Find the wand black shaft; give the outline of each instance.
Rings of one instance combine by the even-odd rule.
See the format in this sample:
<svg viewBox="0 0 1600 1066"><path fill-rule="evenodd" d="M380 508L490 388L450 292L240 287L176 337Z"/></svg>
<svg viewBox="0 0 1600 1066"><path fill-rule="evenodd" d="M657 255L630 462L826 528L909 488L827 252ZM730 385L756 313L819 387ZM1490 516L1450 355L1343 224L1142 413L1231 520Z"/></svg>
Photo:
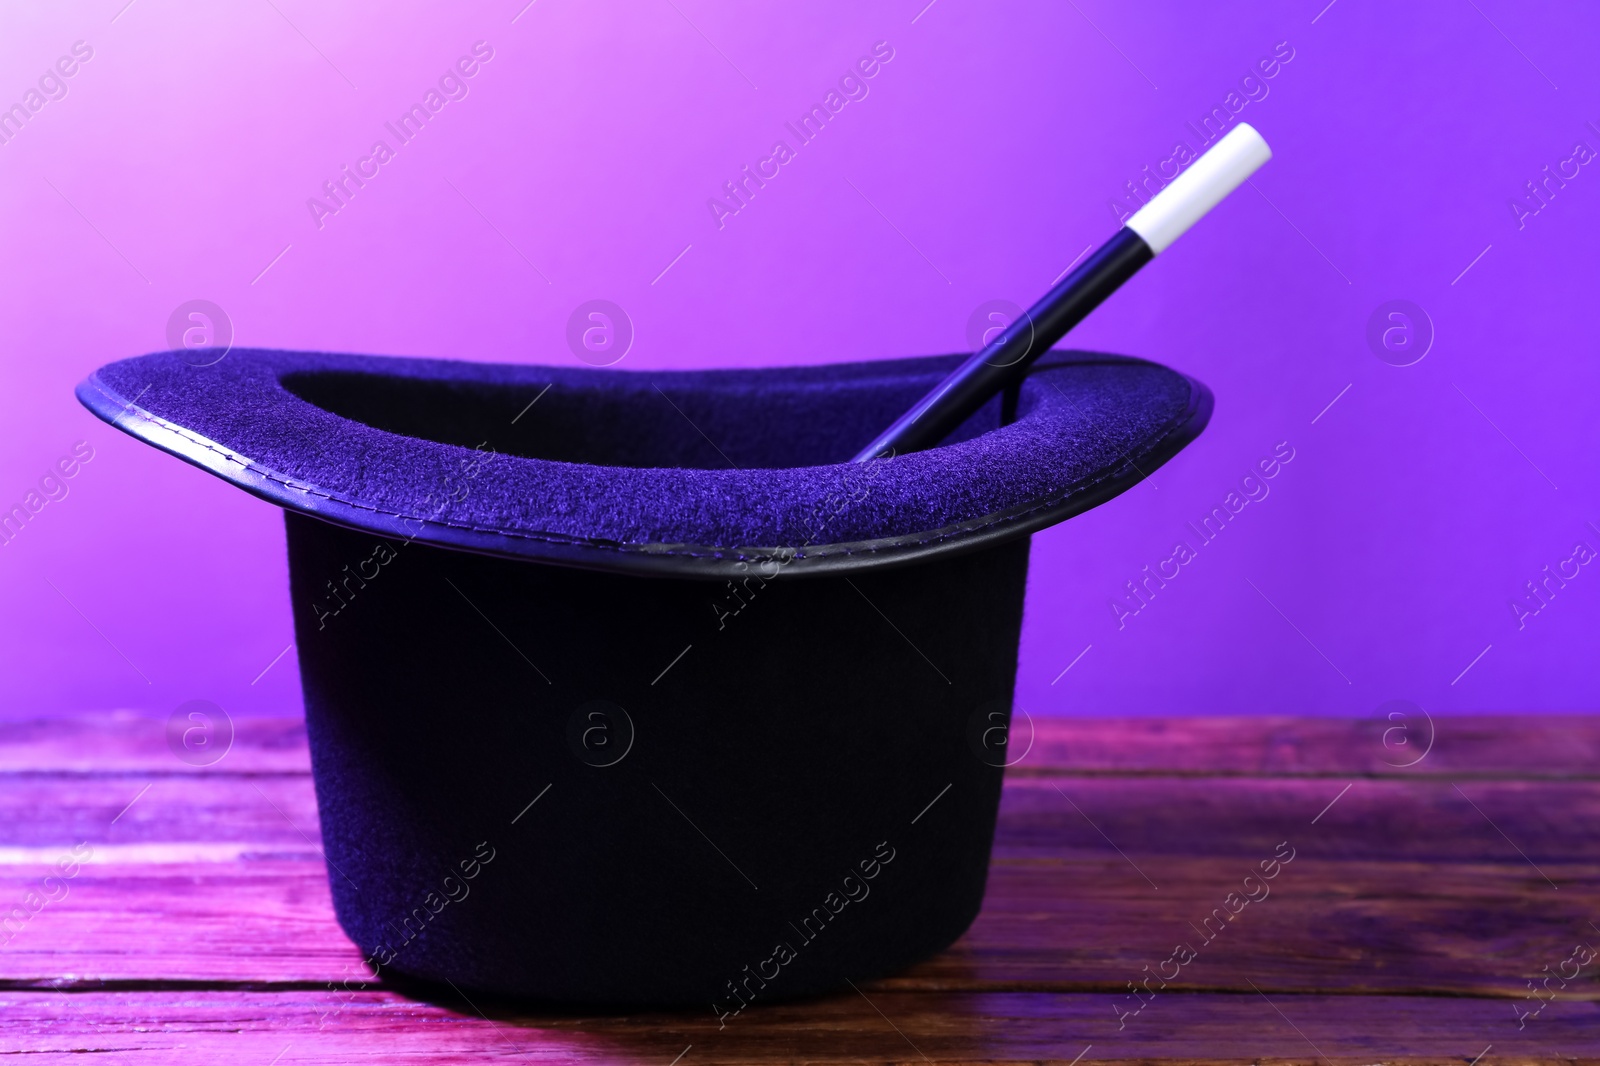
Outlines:
<svg viewBox="0 0 1600 1066"><path fill-rule="evenodd" d="M864 462L886 454L899 454L934 446L994 396L1026 375L1028 367L1155 256L1151 249L1135 231L1124 227L989 344L966 360L856 456L855 462Z"/></svg>

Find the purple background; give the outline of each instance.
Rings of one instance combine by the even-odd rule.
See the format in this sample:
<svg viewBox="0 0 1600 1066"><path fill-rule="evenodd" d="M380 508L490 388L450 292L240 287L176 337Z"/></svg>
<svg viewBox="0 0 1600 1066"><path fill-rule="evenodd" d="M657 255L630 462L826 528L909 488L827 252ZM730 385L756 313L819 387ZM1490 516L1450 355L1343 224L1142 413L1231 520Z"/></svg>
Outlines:
<svg viewBox="0 0 1600 1066"><path fill-rule="evenodd" d="M98 423L73 400L71 386L100 363L164 347L169 314L196 297L225 307L242 345L567 364L566 318L584 300L609 298L628 310L638 337L620 369L794 364L962 350L970 312L992 298L1027 303L1116 224L1109 202L1144 165L1158 162L1281 41L1294 53L1242 113L1274 146L1275 160L1074 333L1073 344L1151 357L1202 378L1219 398L1207 433L1147 484L1035 539L1017 699L1032 714L1368 713L1397 697L1440 712L1596 709L1600 567L1584 566L1522 629L1509 603L1580 540L1600 549L1594 451L1600 166L1587 165L1520 227L1509 201L1581 141L1600 150L1599 17L1570 5L1480 0L1199 5L895 0L718 4L697 0L314 4L299 0L95 2L8 6L0 18L0 104L19 99L79 39L95 53L0 151L0 302L5 330L0 503L9 508L80 438L96 455L0 554L2 711L29 715L121 706L164 714L185 699L211 699L235 714L295 711L299 688L290 643L282 523L277 510ZM878 40L895 56L832 124L720 231L706 201L774 141ZM320 230L305 205L479 39L495 54L433 122ZM1121 629L1109 602L1179 539L1281 440L1296 457L1200 556ZM1391 367L1367 346L1368 316L1392 298L1423 307L1437 337L1420 363Z"/></svg>

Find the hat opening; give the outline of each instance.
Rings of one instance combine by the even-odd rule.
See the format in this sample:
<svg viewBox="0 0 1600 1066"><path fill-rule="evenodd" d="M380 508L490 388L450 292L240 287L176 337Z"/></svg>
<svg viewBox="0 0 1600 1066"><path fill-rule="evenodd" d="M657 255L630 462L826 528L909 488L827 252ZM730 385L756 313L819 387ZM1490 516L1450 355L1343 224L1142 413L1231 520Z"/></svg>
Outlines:
<svg viewBox="0 0 1600 1066"><path fill-rule="evenodd" d="M556 462L630 468L745 469L798 468L843 463L943 377L940 370L828 382L784 382L766 374L758 384L748 372L730 371L722 383L698 374L692 383L675 374L595 372L576 384L570 371L553 383L475 381L339 370L295 371L282 376L281 385L297 397L328 412L381 431L434 442L476 448L486 444L502 454ZM972 416L944 444L968 439L1000 426L999 398Z"/></svg>

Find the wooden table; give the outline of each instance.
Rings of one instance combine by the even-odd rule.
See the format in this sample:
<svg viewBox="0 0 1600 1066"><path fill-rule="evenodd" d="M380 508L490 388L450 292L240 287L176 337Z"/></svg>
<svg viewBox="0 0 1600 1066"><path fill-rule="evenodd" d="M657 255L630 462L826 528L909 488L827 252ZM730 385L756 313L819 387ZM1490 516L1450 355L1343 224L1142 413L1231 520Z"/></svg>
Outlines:
<svg viewBox="0 0 1600 1066"><path fill-rule="evenodd" d="M302 725L296 720L240 721L233 750L213 767L187 767L166 748L164 722L123 715L0 724L0 911L66 892L0 933L0 1057L20 1063L143 1063L456 1062L483 1057L558 1062L1038 1062L1506 1063L1600 1061L1600 960L1574 948L1600 944L1600 719L1571 716L1442 719L1429 749L1429 725L1278 718L1038 722L1033 749L1007 778L985 911L952 950L900 975L825 1000L754 1007L721 1032L707 1013L565 1014L480 1001L422 1002L367 979L331 914ZM93 852L70 879L43 881L76 843ZM1287 848L1294 856L1267 885L1241 879ZM1156 971L1177 976L1151 995L1128 988ZM1181 942L1194 957L1169 963Z"/></svg>

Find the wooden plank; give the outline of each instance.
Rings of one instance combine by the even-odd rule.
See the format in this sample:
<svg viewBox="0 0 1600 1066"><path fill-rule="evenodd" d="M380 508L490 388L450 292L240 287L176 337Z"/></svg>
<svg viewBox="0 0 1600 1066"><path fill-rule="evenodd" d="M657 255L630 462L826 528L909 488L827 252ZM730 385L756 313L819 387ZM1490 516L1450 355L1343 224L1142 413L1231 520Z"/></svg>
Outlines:
<svg viewBox="0 0 1600 1066"><path fill-rule="evenodd" d="M0 987L98 988L106 982L182 981L259 987L273 984L336 981L361 970L361 955L336 925L322 859L314 855L298 861L275 859L204 863L117 863L89 866L68 883L67 897L49 903L13 932L0 950ZM48 868L9 868L0 883L0 897L7 909L39 885Z"/></svg>
<svg viewBox="0 0 1600 1066"><path fill-rule="evenodd" d="M438 1004L359 981L336 995L325 986L358 972L359 956L333 922L300 722L246 719L222 762L195 769L171 753L162 719L115 715L42 723L0 723L0 910L36 884L62 849L81 839L96 849L65 900L50 904L0 950L0 1049L50 1058L100 1049L117 1061L314 1060L457 1061L470 1055L514 1053L541 1060L668 1062L693 1043L683 1061L1074 1061L1438 1062L1513 1062L1598 1061L1594 979L1573 980L1539 1016L1517 1029L1528 980L1565 959L1575 942L1600 943L1600 784L1594 781L1595 717L1444 719L1426 759L1408 769L1378 724L1277 719L1043 723L1030 756L1007 776L987 905L969 934L947 953L846 997L752 1009L723 1031L694 1014L527 1015L481 1002L493 1025L450 993ZM1296 859L1211 942L1193 928L1286 839ZM1134 1008L1126 986L1168 958L1176 941L1199 949L1177 979L1119 1031L1115 1014Z"/></svg>
<svg viewBox="0 0 1600 1066"><path fill-rule="evenodd" d="M1177 985L1193 989L1242 990L1247 981L1287 990L1423 991L1521 996L1527 979L1562 959L1577 941L1599 943L1600 843L1595 837L1600 787L1588 782L1476 782L1462 795L1440 780L1361 780L1340 797L1341 784L1317 779L1090 779L1017 778L1006 786L987 903L972 931L953 950L881 985L909 989L1069 991L1120 988L1167 958L1260 861L1288 839L1296 854L1262 902L1250 905ZM0 902L19 901L81 831L97 850L65 900L51 904L0 952L0 979L15 985L47 985L70 973L73 983L173 979L259 983L338 980L360 961L333 921L308 779L220 777L161 779L112 825L137 781L32 777L0 790Z"/></svg>
<svg viewBox="0 0 1600 1066"><path fill-rule="evenodd" d="M141 992L76 994L0 992L0 1052L24 1055L33 1064L81 1063L84 1053L99 1053L118 1063L152 1064L232 1061L283 1065L355 1061L416 1064L457 1063L487 1057L542 1063L740 1064L789 1062L914 1063L934 1062L1147 1063L1253 1062L1334 1066L1549 1063L1600 1063L1600 1020L1589 1005L1554 1001L1520 1030L1509 1004L1457 998L1222 995L1159 996L1119 1029L1111 998L1103 995L874 993L753 1007L720 1029L710 1013L528 1013L443 989L436 1004L386 991L346 994L320 992L244 993Z"/></svg>
<svg viewBox="0 0 1600 1066"><path fill-rule="evenodd" d="M1600 776L1600 715L1444 716L1409 721L1261 716L1173 719L1085 719L1033 716L1033 748L1011 772L1018 776L1050 769L1084 773L1237 775L1338 775L1405 776L1498 775L1528 778ZM300 718L236 718L234 747L213 767L192 768L175 757L167 744L164 718L117 712L54 719L0 720L0 773L49 770L78 772L249 773L308 771L303 722ZM1016 743L1026 741L1021 723Z"/></svg>
<svg viewBox="0 0 1600 1066"><path fill-rule="evenodd" d="M1253 716L1170 719L1082 719L1036 716L1034 748L1011 772L1020 775L1052 770L1127 774L1144 773L1218 775L1511 776L1523 778L1566 777L1590 778L1600 775L1600 715L1412 716L1393 720L1381 715L1360 719ZM1027 741L1023 723L1013 727L1018 746Z"/></svg>
<svg viewBox="0 0 1600 1066"><path fill-rule="evenodd" d="M995 855L1008 858L1114 853L1113 845L1135 859L1175 855L1238 856L1247 866L1270 856L1278 843L1286 840L1323 858L1451 862L1520 862L1531 871L1531 863L1600 861L1600 782L1573 779L1556 781L1329 778L1080 778L1014 777L1005 784Z"/></svg>
<svg viewBox="0 0 1600 1066"><path fill-rule="evenodd" d="M82 841L96 848L147 843L246 841L268 851L319 847L319 822L311 780L306 774L251 776L229 774L171 776L131 776L26 775L0 779L0 864L31 861L50 862L59 848Z"/></svg>
<svg viewBox="0 0 1600 1066"><path fill-rule="evenodd" d="M221 773L308 773L310 766L302 717L231 718L234 735L230 749L216 762L207 766L192 765L179 758L168 744L166 718L121 711L41 719L0 719L0 774L49 772L87 774L205 775Z"/></svg>
<svg viewBox="0 0 1600 1066"><path fill-rule="evenodd" d="M1121 857L1048 860L1004 860L994 864L986 906L968 934L948 951L876 985L901 990L984 991L1125 991L1126 984L1158 972L1177 944L1188 944L1198 956L1171 985L1176 990L1248 992L1250 980L1263 988L1299 992L1417 992L1521 997L1545 964L1555 968L1578 942L1600 945L1590 917L1600 913L1600 865L1551 868L1566 886L1557 893L1507 865L1329 862L1301 854L1272 884L1272 894L1226 923L1205 920L1239 881L1238 865L1227 859L1186 859L1168 866L1156 892ZM360 972L360 955L334 923L323 866L315 857L300 861L247 860L236 863L127 865L90 868L74 880L68 897L41 910L0 952L0 986L99 988L103 982L182 980L253 986L343 980ZM17 900L37 879L8 874L0 883L1 899ZM1562 993L1570 999L1600 999L1600 987L1585 979Z"/></svg>
<svg viewBox="0 0 1600 1066"><path fill-rule="evenodd" d="M1281 840L1310 848L1322 858L1457 862L1547 863L1600 861L1600 782L1581 780L1544 781L1338 778L1021 777L1006 781L995 842L996 858L1080 857L1122 853L1160 863L1165 856L1238 856L1249 865L1270 855ZM162 778L31 775L0 779L0 864L51 861L57 848L85 840L96 848L140 844L242 842L267 852L315 850L320 840L315 798L308 776L217 775Z"/></svg>
<svg viewBox="0 0 1600 1066"><path fill-rule="evenodd" d="M875 985L902 990L1119 991L1153 976L1178 974L1168 987L1174 991L1250 991L1251 985L1288 992L1465 994L1520 999L1547 964L1554 972L1577 944L1600 945L1589 916L1600 914L1600 865L1556 868L1565 885L1558 894L1507 865L1327 862L1303 854L1271 883L1271 895L1234 913L1224 897L1240 888L1239 866L1228 860L1191 859L1172 865L1156 892L1121 860L996 862L984 909L970 931L950 950ZM1600 1000L1600 986L1587 977L1562 991L1569 999ZM1196 957L1180 970L1169 961L1182 944Z"/></svg>

